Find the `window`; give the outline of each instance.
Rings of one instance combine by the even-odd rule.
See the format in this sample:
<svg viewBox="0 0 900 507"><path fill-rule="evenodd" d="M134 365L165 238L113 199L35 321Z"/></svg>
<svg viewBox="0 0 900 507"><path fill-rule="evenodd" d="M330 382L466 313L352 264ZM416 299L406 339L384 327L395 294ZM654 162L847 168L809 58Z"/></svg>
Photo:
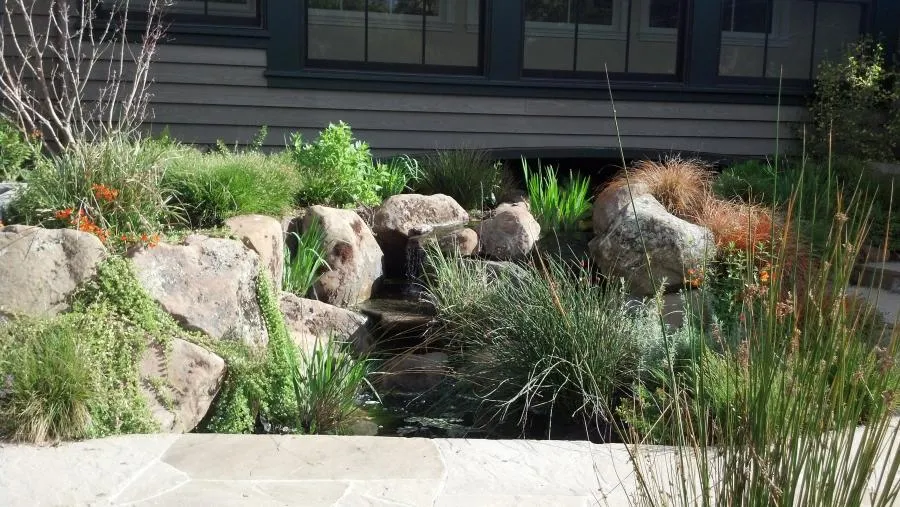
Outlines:
<svg viewBox="0 0 900 507"><path fill-rule="evenodd" d="M807 80L812 78L819 61L828 54L838 54L846 43L857 38L863 22L868 0L723 0L721 45L720 52L719 75L736 77L777 78Z"/></svg>
<svg viewBox="0 0 900 507"><path fill-rule="evenodd" d="M429 66L438 71L442 69L473 72L480 67L481 45L481 11L483 0L307 0L307 35L306 54L308 65L318 67L371 68L413 70L407 66Z"/></svg>
<svg viewBox="0 0 900 507"><path fill-rule="evenodd" d="M566 72L572 77L606 72L653 74L674 76L677 72L679 56L679 14L685 0L524 0L524 74L537 76L564 77ZM647 36L654 27L663 29L664 35Z"/></svg>

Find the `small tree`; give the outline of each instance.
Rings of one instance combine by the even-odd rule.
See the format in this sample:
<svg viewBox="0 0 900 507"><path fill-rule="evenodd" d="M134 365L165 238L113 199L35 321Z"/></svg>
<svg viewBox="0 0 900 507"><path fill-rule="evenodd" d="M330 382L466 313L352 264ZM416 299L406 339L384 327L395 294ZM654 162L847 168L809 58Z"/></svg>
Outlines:
<svg viewBox="0 0 900 507"><path fill-rule="evenodd" d="M827 153L870 160L881 160L893 158L897 143L897 135L900 131L900 111L897 106L900 96L896 73L887 68L883 45L868 38L864 38L848 46L841 58L834 60L825 60L820 64L813 100L810 105L812 124L811 145L815 153L823 156Z"/></svg>
<svg viewBox="0 0 900 507"><path fill-rule="evenodd" d="M3 56L0 66L0 90L3 96L1 113L27 133L41 133L45 149L59 152L72 143L92 141L116 133L133 134L146 118L150 96L150 64L164 31L160 16L165 0L146 0L146 23L136 43L130 43L128 18L129 0L114 0L112 6L106 7L99 0L6 0L3 6L2 33L0 37L0 52Z"/></svg>

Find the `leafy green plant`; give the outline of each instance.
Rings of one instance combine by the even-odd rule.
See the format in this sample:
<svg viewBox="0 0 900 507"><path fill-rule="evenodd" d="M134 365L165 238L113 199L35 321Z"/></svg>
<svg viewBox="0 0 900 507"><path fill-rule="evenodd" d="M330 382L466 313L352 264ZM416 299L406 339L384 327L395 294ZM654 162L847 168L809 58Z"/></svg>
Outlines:
<svg viewBox="0 0 900 507"><path fill-rule="evenodd" d="M414 184L421 176L421 172L418 161L406 155L392 158L385 162L376 162L373 172L372 177L378 184L378 193L380 198L384 199L404 192L410 184Z"/></svg>
<svg viewBox="0 0 900 507"><path fill-rule="evenodd" d="M493 203L503 181L503 168L499 161L493 161L486 152L478 150L442 150L434 152L421 159L421 177L411 185L416 192L424 194L444 194L451 197L467 210L480 209L487 203Z"/></svg>
<svg viewBox="0 0 900 507"><path fill-rule="evenodd" d="M159 232L164 226L177 220L178 211L163 183L167 163L172 156L171 150L158 143L112 137L93 144L79 143L50 160L38 164L29 175L27 189L12 202L9 212L11 221L50 227L72 227L95 234L103 241L118 242L123 236L127 239L124 243Z"/></svg>
<svg viewBox="0 0 900 507"><path fill-rule="evenodd" d="M814 96L809 107L812 120L810 143L814 156L823 159L832 156L858 158L864 160L885 160L894 159L900 125L900 109L896 106L900 97L900 80L897 75L886 63L883 45L869 38L863 38L855 43L848 45L844 53L837 58L823 60L818 69Z"/></svg>
<svg viewBox="0 0 900 507"><path fill-rule="evenodd" d="M40 155L41 144L33 141L10 122L0 119L0 182L9 181L24 181Z"/></svg>
<svg viewBox="0 0 900 507"><path fill-rule="evenodd" d="M304 432L315 434L339 432L358 409L358 396L362 388L367 385L368 368L366 359L354 359L347 344L334 339L317 340L311 351L301 350L297 397L300 401L298 408L298 417L300 425Z"/></svg>
<svg viewBox="0 0 900 507"><path fill-rule="evenodd" d="M219 226L229 217L245 214L261 214L279 217L294 205L300 186L300 181L288 158L283 155L268 155L251 151L232 153L210 153L204 154L192 149L183 150L170 162L163 184L166 189L178 201L181 218L193 228L205 228Z"/></svg>
<svg viewBox="0 0 900 507"><path fill-rule="evenodd" d="M523 156L522 165L529 195L530 209L541 226L542 230L549 231L565 232L577 230L579 221L586 217L591 209L589 194L589 179L571 174L566 185L560 186L556 172L552 167L546 166L537 173L532 173L529 169L526 161Z"/></svg>
<svg viewBox="0 0 900 507"><path fill-rule="evenodd" d="M500 424L510 418L524 429L529 418L537 414L558 414L583 419L586 424L609 424L616 399L641 371L643 362L660 343L659 332L651 325L653 321L639 303L631 303L621 288L595 284L588 267L572 273L570 264L552 259L527 268L495 270L486 264L444 255L436 248L430 250L428 260L432 270L427 279L427 297L435 306L440 325L435 332L449 344L458 399L466 401L481 423Z"/></svg>
<svg viewBox="0 0 900 507"><path fill-rule="evenodd" d="M302 179L302 186L299 192L299 203L306 205L319 204L335 206L376 205L380 203L379 191L381 182L371 177L374 170L374 164L367 144L354 138L349 125L341 122L327 126L314 143L305 143L299 133L293 134L288 147L288 151Z"/></svg>
<svg viewBox="0 0 900 507"><path fill-rule="evenodd" d="M283 289L302 297L306 296L320 274L320 269L327 264L325 257L326 253L324 241L324 230L318 220L312 220L302 234L290 233L296 242L295 253L291 254L291 248L285 247L285 262L283 278Z"/></svg>

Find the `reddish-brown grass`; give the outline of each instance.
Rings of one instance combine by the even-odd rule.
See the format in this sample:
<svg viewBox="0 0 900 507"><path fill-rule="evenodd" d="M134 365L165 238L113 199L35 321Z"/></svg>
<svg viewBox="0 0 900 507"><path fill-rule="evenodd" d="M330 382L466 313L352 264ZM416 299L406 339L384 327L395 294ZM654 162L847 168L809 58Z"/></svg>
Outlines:
<svg viewBox="0 0 900 507"><path fill-rule="evenodd" d="M650 193L671 213L683 219L687 219L698 215L711 193L712 172L708 164L700 160L684 158L678 155L670 155L660 161L644 160L634 162L629 169L626 177L625 171L621 172L608 183L603 192L612 191L630 184L642 183L647 186Z"/></svg>

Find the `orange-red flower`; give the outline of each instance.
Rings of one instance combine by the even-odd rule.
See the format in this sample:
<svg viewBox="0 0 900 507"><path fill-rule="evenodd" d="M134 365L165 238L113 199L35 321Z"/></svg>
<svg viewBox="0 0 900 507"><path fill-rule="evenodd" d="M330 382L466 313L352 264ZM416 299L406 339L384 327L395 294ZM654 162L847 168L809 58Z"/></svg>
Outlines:
<svg viewBox="0 0 900 507"><path fill-rule="evenodd" d="M101 184L93 184L91 188L94 194L95 198L107 202L112 202L117 198L118 194L118 190L111 188Z"/></svg>
<svg viewBox="0 0 900 507"><path fill-rule="evenodd" d="M73 210L72 208L68 208L66 209L57 211L55 214L55 218L59 220L65 220L69 219L72 214Z"/></svg>

